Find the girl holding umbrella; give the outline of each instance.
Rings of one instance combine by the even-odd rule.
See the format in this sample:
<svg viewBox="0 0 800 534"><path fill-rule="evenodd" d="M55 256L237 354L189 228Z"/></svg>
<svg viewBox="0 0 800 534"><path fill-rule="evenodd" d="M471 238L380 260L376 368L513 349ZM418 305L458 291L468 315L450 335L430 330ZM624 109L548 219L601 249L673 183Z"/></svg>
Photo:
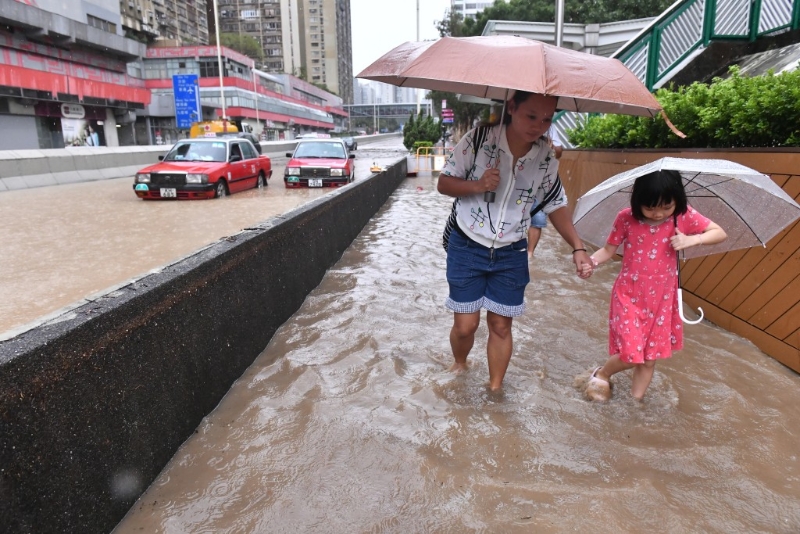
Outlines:
<svg viewBox="0 0 800 534"><path fill-rule="evenodd" d="M620 246L624 249L622 266L612 290L609 319L608 361L590 374L585 383L585 394L590 400L605 401L611 397L611 375L633 368L631 394L637 400L642 400L653 377L656 360L670 358L673 351L683 349L682 319L679 307L676 261L678 251L693 247L720 243L727 238L726 231L688 205L686 192L680 173L673 170L657 170L635 179L630 197L630 206L617 214L605 246L591 255L593 267L612 259Z"/></svg>

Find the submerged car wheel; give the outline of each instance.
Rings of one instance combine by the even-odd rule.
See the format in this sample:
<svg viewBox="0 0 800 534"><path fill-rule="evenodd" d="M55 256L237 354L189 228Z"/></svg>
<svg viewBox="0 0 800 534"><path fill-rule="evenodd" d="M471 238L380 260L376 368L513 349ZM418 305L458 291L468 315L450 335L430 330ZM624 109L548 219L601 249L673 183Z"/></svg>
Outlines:
<svg viewBox="0 0 800 534"><path fill-rule="evenodd" d="M267 181L263 172L263 171L259 173L256 186L258 188L262 188L266 186L267 185Z"/></svg>
<svg viewBox="0 0 800 534"><path fill-rule="evenodd" d="M227 196L228 192L227 187L225 181L221 179L217 183L215 190L215 198L221 198Z"/></svg>

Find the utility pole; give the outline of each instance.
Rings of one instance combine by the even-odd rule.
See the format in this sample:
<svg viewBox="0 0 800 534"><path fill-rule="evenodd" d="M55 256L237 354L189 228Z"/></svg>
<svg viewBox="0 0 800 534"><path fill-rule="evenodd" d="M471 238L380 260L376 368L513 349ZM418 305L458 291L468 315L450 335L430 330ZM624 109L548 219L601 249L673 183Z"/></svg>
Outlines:
<svg viewBox="0 0 800 534"><path fill-rule="evenodd" d="M564 0L556 0L555 11L555 45L561 48L563 41L563 32L564 10Z"/></svg>
<svg viewBox="0 0 800 534"><path fill-rule="evenodd" d="M220 30L219 23L219 9L217 0L213 0L215 26L217 50L219 77L219 84L221 101L222 119L225 120L226 118L225 96L223 84L223 68L221 56Z"/></svg>
<svg viewBox="0 0 800 534"><path fill-rule="evenodd" d="M416 3L417 16L416 35L416 41L419 42L420 40L420 13L419 0L417 0ZM419 117L421 102L421 90L416 88L417 104L417 114Z"/></svg>

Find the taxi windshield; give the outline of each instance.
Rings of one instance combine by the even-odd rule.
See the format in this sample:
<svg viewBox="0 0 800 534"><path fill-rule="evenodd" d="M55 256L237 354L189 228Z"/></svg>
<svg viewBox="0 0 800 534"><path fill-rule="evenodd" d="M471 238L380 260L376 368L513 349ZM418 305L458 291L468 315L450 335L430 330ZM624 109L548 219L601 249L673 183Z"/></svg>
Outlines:
<svg viewBox="0 0 800 534"><path fill-rule="evenodd" d="M347 155L341 142L301 142L297 147L293 157L298 158L331 158L346 159Z"/></svg>
<svg viewBox="0 0 800 534"><path fill-rule="evenodd" d="M164 161L198 161L223 162L227 160L226 144L222 142L181 141L174 146L164 158Z"/></svg>

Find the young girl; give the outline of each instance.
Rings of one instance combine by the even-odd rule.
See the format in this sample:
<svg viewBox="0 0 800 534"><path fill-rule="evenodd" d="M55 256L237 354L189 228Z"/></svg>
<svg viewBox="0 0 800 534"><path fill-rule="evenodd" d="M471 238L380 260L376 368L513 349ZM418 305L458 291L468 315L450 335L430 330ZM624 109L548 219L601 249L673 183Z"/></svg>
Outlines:
<svg viewBox="0 0 800 534"><path fill-rule="evenodd" d="M656 360L670 357L673 350L683 349L682 323L677 306L677 252L689 247L716 244L726 239L726 233L716 224L689 206L680 174L676 171L661 170L636 178L631 195L631 207L621 210L615 220L606 245L590 257L594 267L612 258L622 243L623 247L622 267L612 289L609 317L609 358L603 366L595 369L586 383L585 394L592 400L606 401L611 395L611 375L633 368L631 392L635 399L642 400L653 376Z"/></svg>

